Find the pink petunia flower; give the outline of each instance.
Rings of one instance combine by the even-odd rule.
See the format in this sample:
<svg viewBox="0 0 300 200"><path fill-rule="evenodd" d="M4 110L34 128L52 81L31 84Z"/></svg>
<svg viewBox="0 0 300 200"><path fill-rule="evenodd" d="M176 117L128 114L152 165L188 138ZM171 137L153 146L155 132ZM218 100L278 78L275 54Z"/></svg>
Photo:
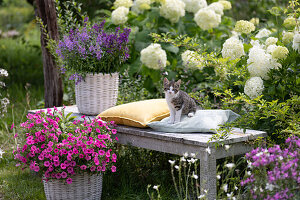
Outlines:
<svg viewBox="0 0 300 200"><path fill-rule="evenodd" d="M66 169L66 166L63 162L61 165L61 169Z"/></svg>
<svg viewBox="0 0 300 200"><path fill-rule="evenodd" d="M94 167L93 165L90 169L90 171L95 171L96 169L95 165Z"/></svg>
<svg viewBox="0 0 300 200"><path fill-rule="evenodd" d="M62 179L63 178L66 178L67 176L67 174L64 170L61 174Z"/></svg>
<svg viewBox="0 0 300 200"><path fill-rule="evenodd" d="M116 167L114 166L112 166L111 169L112 172L116 172Z"/></svg>
<svg viewBox="0 0 300 200"><path fill-rule="evenodd" d="M69 178L66 180L67 184L71 184L72 183L72 179L70 178Z"/></svg>
<svg viewBox="0 0 300 200"><path fill-rule="evenodd" d="M80 166L81 170L84 170L88 167L86 165L82 165Z"/></svg>

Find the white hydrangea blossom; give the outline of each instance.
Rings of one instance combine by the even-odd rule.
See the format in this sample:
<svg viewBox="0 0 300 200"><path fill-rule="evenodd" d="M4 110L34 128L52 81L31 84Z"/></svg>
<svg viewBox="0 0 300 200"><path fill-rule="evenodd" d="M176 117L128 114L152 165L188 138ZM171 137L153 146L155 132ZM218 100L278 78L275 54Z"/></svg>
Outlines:
<svg viewBox="0 0 300 200"><path fill-rule="evenodd" d="M171 21L171 23L177 23L181 17L185 16L185 4L183 1L179 0L165 0L160 7L160 15L165 18Z"/></svg>
<svg viewBox="0 0 300 200"><path fill-rule="evenodd" d="M158 69L162 68L166 66L167 57L166 52L162 49L160 44L151 44L146 48L141 51L141 62L148 67L154 69Z"/></svg>
<svg viewBox="0 0 300 200"><path fill-rule="evenodd" d="M224 10L228 10L232 8L230 1L223 0L219 0L219 4L220 3L223 5L224 9Z"/></svg>
<svg viewBox="0 0 300 200"><path fill-rule="evenodd" d="M222 16L224 13L223 14L224 6L221 4L223 3L215 2L211 4L207 7L207 9L211 9L212 10L217 14Z"/></svg>
<svg viewBox="0 0 300 200"><path fill-rule="evenodd" d="M247 61L248 66L248 70L251 76L254 77L261 77L261 78L266 80L269 78L268 75L268 71L271 69L278 68L282 66L280 64L276 62L276 60L272 58L272 56L259 46L255 46L251 48L249 52L249 57Z"/></svg>
<svg viewBox="0 0 300 200"><path fill-rule="evenodd" d="M277 45L273 44L268 46L266 51L268 52L266 53L272 54L275 49L276 49Z"/></svg>
<svg viewBox="0 0 300 200"><path fill-rule="evenodd" d="M118 25L126 23L128 19L127 14L128 16L129 10L129 9L125 7L118 7L117 9L112 12L111 19L113 24Z"/></svg>
<svg viewBox="0 0 300 200"><path fill-rule="evenodd" d="M129 8L133 5L133 1L131 0L117 0L114 2L114 6L116 9L120 7L124 7Z"/></svg>
<svg viewBox="0 0 300 200"><path fill-rule="evenodd" d="M0 68L0 77L7 77L8 75L8 74L7 70L3 69Z"/></svg>
<svg viewBox="0 0 300 200"><path fill-rule="evenodd" d="M218 27L221 22L221 15L217 14L212 10L210 9L204 8L202 9L201 9L195 14L194 19L197 24L200 28L204 30L208 30L213 28Z"/></svg>
<svg viewBox="0 0 300 200"><path fill-rule="evenodd" d="M299 52L300 54L300 33L296 33L293 38L293 43L292 47L294 50Z"/></svg>
<svg viewBox="0 0 300 200"><path fill-rule="evenodd" d="M183 65L190 68L201 68L203 67L202 60L201 56L196 52L194 51L186 50L185 52L181 54L182 59L183 61Z"/></svg>
<svg viewBox="0 0 300 200"><path fill-rule="evenodd" d="M271 33L271 31L265 28L262 29L257 33L255 37L258 38L268 37Z"/></svg>
<svg viewBox="0 0 300 200"><path fill-rule="evenodd" d="M244 93L250 97L252 99L253 99L261 95L264 88L263 81L260 77L251 77L251 78L247 80L244 89Z"/></svg>
<svg viewBox="0 0 300 200"><path fill-rule="evenodd" d="M257 40L251 40L250 43L253 47L256 46L261 47L259 48L264 48L264 45L259 42L261 41Z"/></svg>
<svg viewBox="0 0 300 200"><path fill-rule="evenodd" d="M151 6L150 6L152 2L151 0L135 0L132 7L131 8L132 11L138 14L143 12L143 11L151 8Z"/></svg>
<svg viewBox="0 0 300 200"><path fill-rule="evenodd" d="M185 10L189 12L195 13L199 10L203 8L207 7L207 3L206 0L182 0L185 4Z"/></svg>
<svg viewBox="0 0 300 200"><path fill-rule="evenodd" d="M273 37L269 37L269 39L268 37L265 43L266 43L266 46L273 45L277 43L278 39L278 38Z"/></svg>
<svg viewBox="0 0 300 200"><path fill-rule="evenodd" d="M231 37L224 42L222 50L222 57L225 58L229 58L230 60L234 60L239 58L244 55L245 55L243 43L236 37Z"/></svg>

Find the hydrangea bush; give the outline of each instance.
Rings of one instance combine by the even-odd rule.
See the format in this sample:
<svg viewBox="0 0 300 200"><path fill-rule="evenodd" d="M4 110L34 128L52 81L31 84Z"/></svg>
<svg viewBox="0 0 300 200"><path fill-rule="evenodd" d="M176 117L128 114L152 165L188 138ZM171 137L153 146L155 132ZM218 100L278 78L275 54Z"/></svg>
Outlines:
<svg viewBox="0 0 300 200"><path fill-rule="evenodd" d="M26 122L20 124L21 128L24 131L15 136L19 140L20 144L14 152L15 159L19 162L17 165L23 168L28 167L46 179L61 179L69 184L72 184L72 176L83 173L96 174L103 173L109 170L116 173L116 166L113 164L117 161L117 156L114 152L113 145L117 137L113 136L117 131L111 127L113 123L107 123L103 121L98 117L92 120L88 120L82 115L82 121L76 120L69 114L65 116L63 108L60 112L55 107L54 110L47 109L47 111L41 110L34 114L28 114Z"/></svg>

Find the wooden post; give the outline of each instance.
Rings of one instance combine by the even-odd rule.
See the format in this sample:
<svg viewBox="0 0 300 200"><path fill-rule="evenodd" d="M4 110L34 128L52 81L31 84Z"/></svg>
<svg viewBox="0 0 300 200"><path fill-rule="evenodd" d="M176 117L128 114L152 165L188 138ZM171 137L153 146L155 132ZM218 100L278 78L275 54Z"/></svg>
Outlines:
<svg viewBox="0 0 300 200"><path fill-rule="evenodd" d="M59 74L59 70L55 62L54 58L46 47L47 45L47 40L45 34L43 34L43 30L41 28L41 44L43 60L44 84L45 96L45 107L61 106L62 104L63 93L62 82L61 78ZM51 39L59 40L59 35L56 15L55 4L53 0L35 0L37 11L38 16L46 26L46 29Z"/></svg>

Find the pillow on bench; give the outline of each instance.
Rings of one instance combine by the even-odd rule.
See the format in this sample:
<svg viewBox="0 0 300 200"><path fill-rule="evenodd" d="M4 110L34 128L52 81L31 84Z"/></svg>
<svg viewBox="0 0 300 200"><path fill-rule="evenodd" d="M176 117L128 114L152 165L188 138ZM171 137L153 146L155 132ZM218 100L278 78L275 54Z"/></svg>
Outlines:
<svg viewBox="0 0 300 200"><path fill-rule="evenodd" d="M194 116L190 118L186 116L182 116L181 121L175 124L170 124L168 123L169 119L169 117L164 119L160 121L154 122L149 123L148 126L158 131L165 132L209 132L216 133L216 129L218 129L219 125L223 125L227 122L231 122L238 118L240 116L239 115L230 110L197 110Z"/></svg>
<svg viewBox="0 0 300 200"><path fill-rule="evenodd" d="M134 102L116 106L108 109L99 114L102 120L107 121L115 121L116 124L129 125L127 126L139 127L143 128L147 126L148 123L161 120L162 119L169 116L169 109L165 99L150 99L152 100L147 100Z"/></svg>

